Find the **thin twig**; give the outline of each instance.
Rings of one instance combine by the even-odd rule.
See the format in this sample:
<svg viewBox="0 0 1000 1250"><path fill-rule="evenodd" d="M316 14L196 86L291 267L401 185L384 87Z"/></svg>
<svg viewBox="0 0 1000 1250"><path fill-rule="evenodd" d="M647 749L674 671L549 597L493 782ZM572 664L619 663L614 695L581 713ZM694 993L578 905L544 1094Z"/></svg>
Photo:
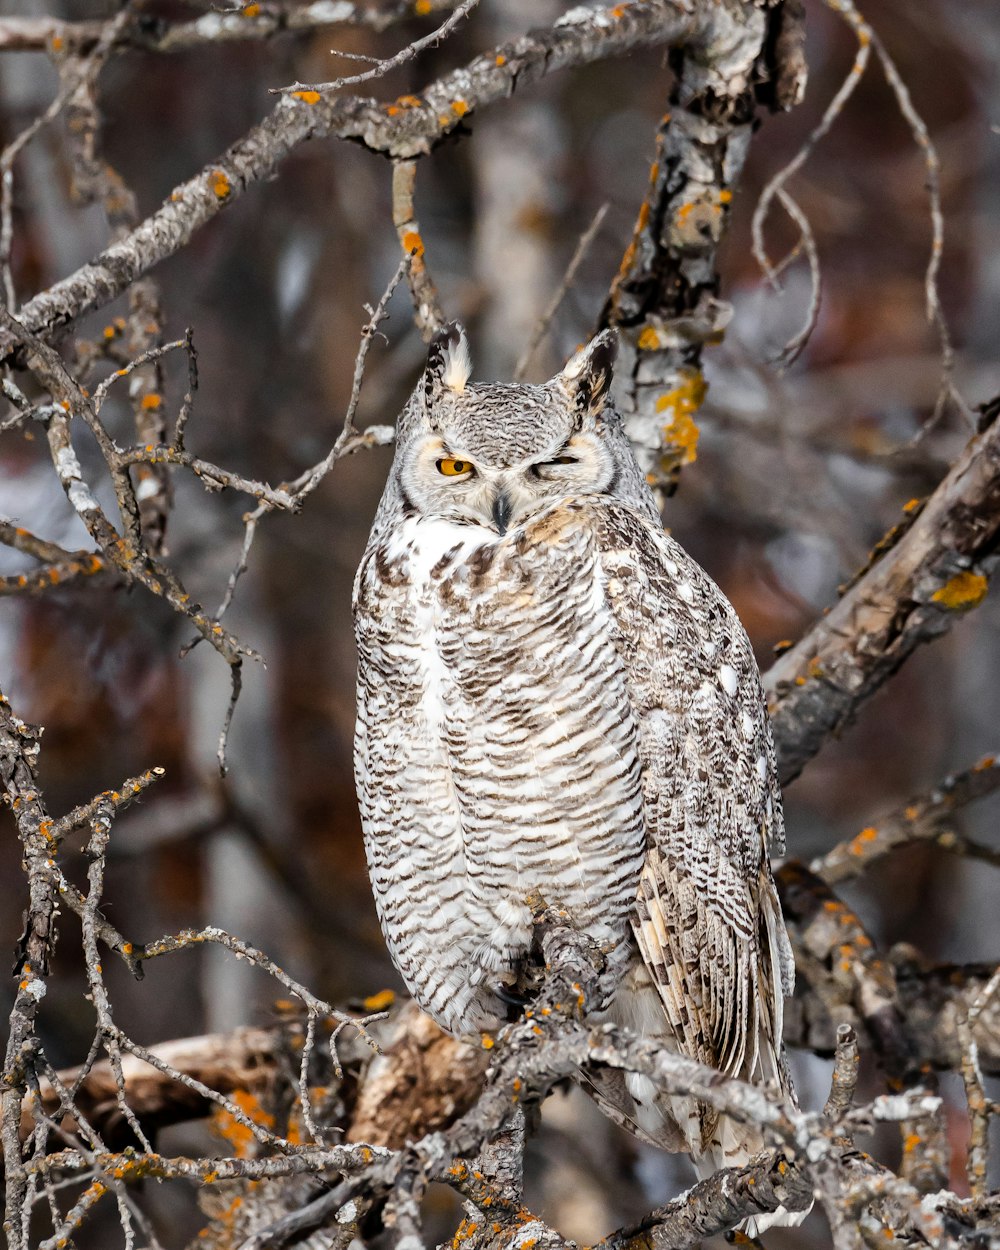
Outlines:
<svg viewBox="0 0 1000 1250"><path fill-rule="evenodd" d="M314 84L296 82L290 86L274 90L281 93L292 94L303 92L333 93L343 88L379 78L414 59L423 51L430 47L435 47L447 37L461 21L465 19L478 4L480 0L463 0L439 27L428 34L411 42L392 57L381 60L371 69L352 76L346 76L329 82Z"/></svg>
<svg viewBox="0 0 1000 1250"><path fill-rule="evenodd" d="M923 154L925 167L925 187L928 195L932 232L931 251L925 274L925 295L927 319L935 328L938 335L941 358L941 380L938 395L931 415L910 443L916 443L934 428L943 415L949 402L954 402L971 428L975 430L975 419L954 384L955 355L949 328L940 299L939 276L944 244L944 220L941 203L940 176L940 161L926 125L914 106L909 91L894 62L878 35L872 31L872 41L887 81L896 99L899 108Z"/></svg>
<svg viewBox="0 0 1000 1250"><path fill-rule="evenodd" d="M187 337L151 348L133 359L103 380L95 390L92 399L95 413L99 414L110 389L116 382L132 373L138 368L148 363L157 361L170 352L187 346Z"/></svg>
<svg viewBox="0 0 1000 1250"><path fill-rule="evenodd" d="M368 352L380 324L387 316L388 303L403 277L409 271L411 261L403 257L374 309L365 306L370 318L363 328L353 370L352 389L341 431L327 455L320 461L283 488L296 510L319 485L340 458L365 446L384 445L393 438L393 427L374 426L363 432L358 431L354 422L360 398ZM273 508L263 500L257 507L244 515L244 534L239 557L228 579L226 591L215 615L220 620L231 605L239 581L248 568L249 557L259 522ZM224 758L224 738L220 744L220 752Z"/></svg>
<svg viewBox="0 0 1000 1250"><path fill-rule="evenodd" d="M809 341L818 322L822 295L822 280L818 249L812 228L805 213L783 186L777 192L778 199L800 230L799 244L805 251L809 265L811 282L809 303L802 327L785 345L779 355L781 367L787 368L795 362ZM774 273L776 279L779 270L775 268Z"/></svg>
<svg viewBox="0 0 1000 1250"><path fill-rule="evenodd" d="M826 0L830 7L843 16L853 29L859 43L852 66L837 92L824 111L820 121L806 139L793 158L769 180L761 194L752 216L752 248L754 256L771 285L776 285L776 273L768 257L764 241L764 229L772 201L789 180L805 163L818 143L827 133L844 108L864 74L870 55L873 32L867 22L855 7L852 0Z"/></svg>
<svg viewBox="0 0 1000 1250"><path fill-rule="evenodd" d="M575 279L577 271L590 249L602 225L610 206L606 202L598 210L590 224L581 236L561 282L547 307L533 329L530 337L515 367L514 376L515 381L521 381L532 358L548 332L551 323Z"/></svg>

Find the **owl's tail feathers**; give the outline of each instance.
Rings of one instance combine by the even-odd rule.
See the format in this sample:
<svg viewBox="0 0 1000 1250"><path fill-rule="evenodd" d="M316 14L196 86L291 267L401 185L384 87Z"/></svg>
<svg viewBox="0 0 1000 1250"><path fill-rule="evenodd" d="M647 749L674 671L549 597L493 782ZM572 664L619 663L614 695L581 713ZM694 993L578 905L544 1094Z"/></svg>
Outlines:
<svg viewBox="0 0 1000 1250"><path fill-rule="evenodd" d="M717 1120L709 1147L693 1159L699 1179L707 1179L721 1169L746 1166L765 1145L758 1130L723 1115ZM779 1205L775 1210L747 1218L737 1226L739 1231L750 1237L757 1237L772 1227L792 1227L801 1224L813 1209L811 1204L803 1210L791 1210Z"/></svg>

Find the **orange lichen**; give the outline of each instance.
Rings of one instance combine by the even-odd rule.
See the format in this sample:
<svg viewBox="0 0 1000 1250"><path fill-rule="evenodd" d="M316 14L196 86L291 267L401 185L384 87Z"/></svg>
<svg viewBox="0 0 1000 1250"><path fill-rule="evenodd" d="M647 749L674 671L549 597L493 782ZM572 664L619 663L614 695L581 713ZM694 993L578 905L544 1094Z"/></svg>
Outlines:
<svg viewBox="0 0 1000 1250"><path fill-rule="evenodd" d="M432 11L432 5L431 0L416 0L414 7L415 13L420 16L424 16L428 14Z"/></svg>
<svg viewBox="0 0 1000 1250"><path fill-rule="evenodd" d="M62 50L64 46L64 41L62 37L58 35L54 35L51 40L51 48L54 52L58 52Z"/></svg>
<svg viewBox="0 0 1000 1250"><path fill-rule="evenodd" d="M996 763L996 757L992 755L987 755L975 764L972 769L973 772L985 771L994 767Z"/></svg>
<svg viewBox="0 0 1000 1250"><path fill-rule="evenodd" d="M729 204L733 198L733 192L729 189L724 189L719 192L718 199L720 204Z"/></svg>
<svg viewBox="0 0 1000 1250"><path fill-rule="evenodd" d="M251 18L259 16L261 11L261 6L256 0L252 0L252 2L245 5L241 11L242 16Z"/></svg>
<svg viewBox="0 0 1000 1250"><path fill-rule="evenodd" d="M293 97L309 105L315 105L321 98L320 93L314 90L300 90L292 93Z"/></svg>
<svg viewBox="0 0 1000 1250"><path fill-rule="evenodd" d="M497 54L495 59L495 63L499 68L506 64L507 60L506 56L502 54Z"/></svg>
<svg viewBox="0 0 1000 1250"><path fill-rule="evenodd" d="M873 827L866 827L853 839L849 845L849 850L852 855L862 855L867 844L873 841L877 838L877 829Z"/></svg>
<svg viewBox="0 0 1000 1250"><path fill-rule="evenodd" d="M215 170L211 176L213 193L220 202L228 199L232 192L232 186L230 181L226 174L221 170Z"/></svg>
<svg viewBox="0 0 1000 1250"><path fill-rule="evenodd" d="M421 256L424 254L424 245L419 232L412 230L406 232L401 239L404 250L410 255Z"/></svg>
<svg viewBox="0 0 1000 1250"><path fill-rule="evenodd" d="M471 1238L474 1234L478 1227L477 1223L464 1218L453 1235L452 1244L453 1250L457 1250L461 1243Z"/></svg>
<svg viewBox="0 0 1000 1250"><path fill-rule="evenodd" d="M922 502L921 498L914 497L905 503L902 508L903 512L909 514L919 508Z"/></svg>
<svg viewBox="0 0 1000 1250"><path fill-rule="evenodd" d="M495 1044L494 1039L488 1035L484 1034L482 1037L482 1048L489 1050L493 1048Z"/></svg>
<svg viewBox="0 0 1000 1250"><path fill-rule="evenodd" d="M905 1138L903 1145L904 1152L909 1153L915 1150L921 1143L921 1139L918 1134L912 1133Z"/></svg>
<svg viewBox="0 0 1000 1250"><path fill-rule="evenodd" d="M619 278L626 276L630 270L637 250L637 237L645 227L649 219L650 207L648 199L641 204L634 230L633 238L626 249L618 273Z"/></svg>
<svg viewBox="0 0 1000 1250"><path fill-rule="evenodd" d="M140 405L143 410L152 411L158 410L163 405L162 397L157 393L154 392L144 395Z"/></svg>
<svg viewBox="0 0 1000 1250"><path fill-rule="evenodd" d="M384 989L364 999L362 1005L366 1012L380 1012L391 1007L395 1000L395 992L389 989Z"/></svg>
<svg viewBox="0 0 1000 1250"><path fill-rule="evenodd" d="M459 117L463 117L469 110L469 105L464 99L456 99L450 106L453 112Z"/></svg>
<svg viewBox="0 0 1000 1250"><path fill-rule="evenodd" d="M671 418L663 428L664 441L679 454L679 463L683 465L696 461L699 430L692 416L700 406L707 391L707 385L700 370L685 365L678 371L679 381L675 388L659 397L656 403L656 412L670 412Z"/></svg>
<svg viewBox="0 0 1000 1250"><path fill-rule="evenodd" d="M988 591L988 580L985 575L965 570L958 573L932 595L932 600L950 610L963 611L976 606L982 601Z"/></svg>
<svg viewBox="0 0 1000 1250"><path fill-rule="evenodd" d="M215 1116L215 1127L220 1134L231 1146L237 1158L246 1158L250 1154L255 1138L251 1128L224 1109ZM247 1089L236 1089L231 1096L231 1100L235 1105L249 1120L263 1128L274 1128L274 1116L264 1110L255 1096Z"/></svg>
<svg viewBox="0 0 1000 1250"><path fill-rule="evenodd" d="M638 338L637 343L639 350L654 350L660 346L659 334L656 329L650 326L648 326L643 329Z"/></svg>

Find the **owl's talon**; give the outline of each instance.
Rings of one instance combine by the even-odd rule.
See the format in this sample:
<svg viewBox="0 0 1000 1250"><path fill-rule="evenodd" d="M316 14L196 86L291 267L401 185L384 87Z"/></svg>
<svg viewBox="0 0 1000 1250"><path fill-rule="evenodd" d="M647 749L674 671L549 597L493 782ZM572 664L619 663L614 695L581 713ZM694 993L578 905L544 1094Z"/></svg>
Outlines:
<svg viewBox="0 0 1000 1250"><path fill-rule="evenodd" d="M522 1009L530 1003L530 998L518 993L505 985L501 984L494 987L494 992L499 999L508 1006Z"/></svg>

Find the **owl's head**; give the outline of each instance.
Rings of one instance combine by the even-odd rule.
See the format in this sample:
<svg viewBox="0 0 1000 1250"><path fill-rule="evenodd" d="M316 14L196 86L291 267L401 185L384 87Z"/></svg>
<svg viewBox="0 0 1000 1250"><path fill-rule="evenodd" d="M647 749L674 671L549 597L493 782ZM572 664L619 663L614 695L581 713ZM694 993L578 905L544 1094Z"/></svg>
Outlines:
<svg viewBox="0 0 1000 1250"><path fill-rule="evenodd" d="M610 493L617 477L617 467L602 422L618 345L615 331L604 331L573 357L562 372L545 384L472 384L468 341L463 327L452 322L431 341L423 381L413 399L397 450L396 473L405 501L419 514L484 526L501 535L560 497Z"/></svg>

